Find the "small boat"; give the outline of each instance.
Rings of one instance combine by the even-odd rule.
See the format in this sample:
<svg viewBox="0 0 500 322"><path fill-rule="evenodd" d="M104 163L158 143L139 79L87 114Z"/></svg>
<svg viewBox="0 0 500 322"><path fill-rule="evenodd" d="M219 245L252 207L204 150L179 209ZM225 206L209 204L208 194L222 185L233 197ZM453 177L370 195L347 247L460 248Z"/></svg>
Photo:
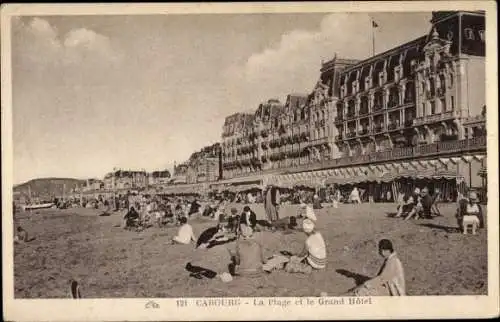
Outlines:
<svg viewBox="0 0 500 322"><path fill-rule="evenodd" d="M53 203L39 203L41 204L22 205L23 211L30 210L42 209L46 209L50 208L55 207L55 204Z"/></svg>

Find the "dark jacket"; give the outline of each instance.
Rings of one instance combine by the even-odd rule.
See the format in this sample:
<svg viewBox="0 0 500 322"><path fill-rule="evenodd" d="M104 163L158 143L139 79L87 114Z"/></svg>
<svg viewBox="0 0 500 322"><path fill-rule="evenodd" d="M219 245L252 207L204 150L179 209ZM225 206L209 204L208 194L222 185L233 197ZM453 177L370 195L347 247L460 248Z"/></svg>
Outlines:
<svg viewBox="0 0 500 322"><path fill-rule="evenodd" d="M278 189L277 187L271 187L269 192L271 195L271 202L274 206L278 205L277 195Z"/></svg>
<svg viewBox="0 0 500 322"><path fill-rule="evenodd" d="M257 221L256 215L251 209L250 211L249 218L250 226L251 228L255 228ZM245 212L243 212L240 217L240 224L247 224L247 213Z"/></svg>

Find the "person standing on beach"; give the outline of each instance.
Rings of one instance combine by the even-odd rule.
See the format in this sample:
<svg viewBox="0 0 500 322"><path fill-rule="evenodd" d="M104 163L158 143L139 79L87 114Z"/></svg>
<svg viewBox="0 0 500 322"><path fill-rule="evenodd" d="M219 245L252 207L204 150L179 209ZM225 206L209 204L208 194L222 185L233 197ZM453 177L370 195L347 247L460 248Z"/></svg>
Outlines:
<svg viewBox="0 0 500 322"><path fill-rule="evenodd" d="M270 185L267 190L266 194L265 203L265 208L266 214L268 221L272 223L273 222L279 219L278 206L279 208L279 199L280 197L278 188L272 185Z"/></svg>

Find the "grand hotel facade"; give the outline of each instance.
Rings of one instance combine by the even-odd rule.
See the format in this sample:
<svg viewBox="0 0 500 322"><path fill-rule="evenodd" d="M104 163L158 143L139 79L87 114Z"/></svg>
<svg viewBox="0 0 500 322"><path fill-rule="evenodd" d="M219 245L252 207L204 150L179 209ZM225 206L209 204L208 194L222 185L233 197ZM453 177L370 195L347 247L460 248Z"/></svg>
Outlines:
<svg viewBox="0 0 500 322"><path fill-rule="evenodd" d="M441 155L454 157L464 153L472 155L466 161L477 160L475 168L479 167L486 153L485 52L485 12L433 12L428 34L392 49L361 61L337 57L321 65L319 80L311 94L289 94L284 104L274 98L259 105L254 113L237 113L227 117L223 126L221 148L223 178L228 180L260 174L300 173L309 170L347 167L357 165L365 165L401 159L409 160L427 156L439 161Z"/></svg>

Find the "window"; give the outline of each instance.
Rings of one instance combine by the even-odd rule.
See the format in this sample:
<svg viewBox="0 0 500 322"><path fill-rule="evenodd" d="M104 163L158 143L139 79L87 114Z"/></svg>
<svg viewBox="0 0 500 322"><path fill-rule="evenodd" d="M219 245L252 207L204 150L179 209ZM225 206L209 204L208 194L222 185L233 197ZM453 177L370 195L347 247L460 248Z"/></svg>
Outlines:
<svg viewBox="0 0 500 322"><path fill-rule="evenodd" d="M431 101L430 104L430 115L432 115L436 114L436 106L435 101Z"/></svg>
<svg viewBox="0 0 500 322"><path fill-rule="evenodd" d="M426 107L426 104L424 103L422 103L422 114L420 115L425 116L427 115Z"/></svg>
<svg viewBox="0 0 500 322"><path fill-rule="evenodd" d="M451 96L451 110L453 111L455 108L455 103L454 96Z"/></svg>
<svg viewBox="0 0 500 322"><path fill-rule="evenodd" d="M484 42L485 40L484 30L479 30L478 32L480 40Z"/></svg>
<svg viewBox="0 0 500 322"><path fill-rule="evenodd" d="M470 28L466 28L464 31L465 38L468 40L473 40L475 39L473 30Z"/></svg>
<svg viewBox="0 0 500 322"><path fill-rule="evenodd" d="M447 110L446 101L443 97L440 101L441 107L441 111L439 112L446 112Z"/></svg>

